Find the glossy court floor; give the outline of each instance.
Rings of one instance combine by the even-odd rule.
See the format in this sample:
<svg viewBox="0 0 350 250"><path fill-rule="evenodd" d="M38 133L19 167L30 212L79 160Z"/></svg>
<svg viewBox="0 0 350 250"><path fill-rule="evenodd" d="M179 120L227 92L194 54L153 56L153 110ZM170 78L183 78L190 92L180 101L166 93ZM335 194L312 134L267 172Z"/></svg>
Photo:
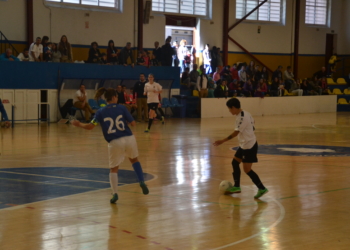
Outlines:
<svg viewBox="0 0 350 250"><path fill-rule="evenodd" d="M17 124L14 129L1 129L0 184L0 249L6 250L107 249L201 250L210 249L350 249L350 113L334 114L314 114L256 117L256 133L259 144L259 163L252 166L270 192L257 201L253 199L257 189L242 171L242 193L228 196L219 194L218 187L221 180L232 180L231 160L237 143L236 139L217 147L211 146L214 141L228 136L233 130L234 118L210 119L168 119L165 125L155 123L150 134L143 133L146 123L138 124L133 130L137 138L141 162L147 177L150 194L146 196L141 193L130 164L126 161L121 165L119 198L118 205L109 204L110 194L107 164L107 145L98 126L94 131L80 130L69 125L53 124L49 127L45 124Z"/></svg>

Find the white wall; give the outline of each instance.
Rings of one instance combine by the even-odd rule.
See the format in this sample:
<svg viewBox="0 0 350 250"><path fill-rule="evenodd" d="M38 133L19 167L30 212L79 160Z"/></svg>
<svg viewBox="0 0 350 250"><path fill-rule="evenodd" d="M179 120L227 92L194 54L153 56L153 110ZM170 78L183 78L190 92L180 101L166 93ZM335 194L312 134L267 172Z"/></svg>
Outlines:
<svg viewBox="0 0 350 250"><path fill-rule="evenodd" d="M12 0L10 1L0 1L0 31L2 31L9 40L22 41L26 41L26 14L25 16L26 10L26 0Z"/></svg>
<svg viewBox="0 0 350 250"><path fill-rule="evenodd" d="M34 37L48 35L52 41L57 42L63 34L67 35L70 42L76 44L89 45L92 41L96 41L101 45L106 46L109 39L113 39L118 47L124 46L128 40L136 47L137 35L137 25L135 25L135 13L137 16L136 0L124 0L124 13L96 12L63 8L45 7L44 0L35 0L34 5ZM293 7L295 0L286 0L286 20L285 25L279 25L255 24L244 22L231 31L230 35L251 52L276 53L293 53L293 32L294 22ZM305 11L305 1L302 1L301 11L300 40L300 54L324 54L326 33L331 33L332 29L338 36L338 54L349 53L350 49L348 45L350 41L350 0L332 0L331 28L322 28L308 27L304 25ZM10 40L26 41L26 0L9 0L0 2L0 28ZM200 43L197 49L201 50L205 42L222 48L223 6L224 0L213 0L212 20L200 19ZM163 45L165 36L165 16L153 15L149 23L144 25L144 48L152 48L156 39ZM230 0L229 26L235 23L235 1ZM239 48L229 41L229 51L242 52ZM261 26L261 34L257 33L257 26ZM85 22L89 22L89 28L85 29ZM87 12L90 16L86 17Z"/></svg>
<svg viewBox="0 0 350 250"><path fill-rule="evenodd" d="M301 114L310 113L328 113L337 111L337 95L326 95L324 96L303 96L299 97L295 96L281 97L253 98L237 98L240 100L242 108L247 111L256 116L271 115ZM215 118L228 117L232 116L226 107L227 98L201 98L201 118Z"/></svg>

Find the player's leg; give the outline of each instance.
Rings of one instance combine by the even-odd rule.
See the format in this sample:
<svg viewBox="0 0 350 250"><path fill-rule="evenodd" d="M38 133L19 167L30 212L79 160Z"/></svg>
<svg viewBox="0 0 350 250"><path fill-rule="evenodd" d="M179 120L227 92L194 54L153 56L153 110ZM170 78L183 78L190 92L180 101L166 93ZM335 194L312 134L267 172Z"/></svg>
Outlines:
<svg viewBox="0 0 350 250"><path fill-rule="evenodd" d="M243 150L239 147L235 154L234 159L233 157L232 164L233 170L232 174L234 182L234 186L228 189L225 193L225 194L240 193L241 193L240 182L241 172L240 168L240 164L242 161L243 154Z"/></svg>
<svg viewBox="0 0 350 250"><path fill-rule="evenodd" d="M111 187L113 194L113 195L110 201L112 203L116 203L116 202L118 199L118 172L119 166L117 166L113 168L110 168L110 172L109 177Z"/></svg>
<svg viewBox="0 0 350 250"><path fill-rule="evenodd" d="M243 162L243 167L246 174L250 177L253 182L258 188L259 189L257 193L254 197L255 198L259 198L268 192L268 189L264 186L259 177L251 168L252 168L253 163L249 163Z"/></svg>
<svg viewBox="0 0 350 250"><path fill-rule="evenodd" d="M125 150L125 140L123 136L122 138L116 139L111 141L108 145L109 165L110 171L109 178L111 187L113 194L113 195L110 201L111 203L115 203L118 199L118 173L119 165L123 162L124 158Z"/></svg>
<svg viewBox="0 0 350 250"><path fill-rule="evenodd" d="M135 138L133 134L132 136L129 136L125 137L126 144L125 151L126 156L128 156L134 170L137 176L137 178L140 184L141 189L142 187L143 194L147 195L149 192L147 186L144 181L144 177L142 168L141 164L138 159L138 152L137 143Z"/></svg>
<svg viewBox="0 0 350 250"><path fill-rule="evenodd" d="M157 104L152 103L148 105L149 107L149 118L148 127L145 131L145 132L149 132L151 128L153 121L153 120L156 116L156 108L157 108L156 106Z"/></svg>

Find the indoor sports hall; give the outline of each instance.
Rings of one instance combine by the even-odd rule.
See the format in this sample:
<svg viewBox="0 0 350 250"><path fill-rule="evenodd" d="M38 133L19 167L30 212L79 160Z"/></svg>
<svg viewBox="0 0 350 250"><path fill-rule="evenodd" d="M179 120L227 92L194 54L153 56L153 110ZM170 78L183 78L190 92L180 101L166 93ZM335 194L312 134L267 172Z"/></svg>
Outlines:
<svg viewBox="0 0 350 250"><path fill-rule="evenodd" d="M0 0L0 242L0 250L98 250L121 249L188 250L244 249L285 250L303 249L349 249L350 147L350 1L344 0L151 0L30 0L26 1ZM77 120L86 123L88 109L76 106L76 93L83 85L88 104L95 113L110 107L105 100L93 100L99 88L125 88L116 94L119 100L124 95L125 102L116 104L126 106L137 123L130 127L137 140L139 157L150 194L143 195L136 173L127 158L119 166L118 202L110 203L112 193L109 175L109 159L108 148L99 123L94 130L84 130L71 125ZM241 142L236 137L219 146L212 145L233 133L237 125L236 116L231 114L225 103L232 98L238 98L244 112L249 112L254 119L254 131L258 145L258 161L252 166L269 192L258 199L254 198L258 189L241 167L241 193L225 194L218 187L224 179L234 184L232 160ZM159 100L166 121L154 120L151 130L146 133L148 112L137 115L137 98L132 93L142 74L147 79L150 73L163 88ZM190 61L183 60L191 72L197 72L195 65L205 65L206 44L209 44L211 63L197 74L209 76L206 97L202 80L187 85L178 51L171 55L171 65L165 65L163 45L170 36L172 42L186 40ZM233 66L250 66L251 61L268 71L266 94L258 87L248 96L240 89L230 88L235 81ZM59 62L46 60L50 41L59 47L64 35L69 43ZM293 71L292 85L309 84L300 97L288 87L288 65ZM48 36L45 56L36 58L36 40ZM279 65L284 89L275 96L272 87ZM109 40L113 40L118 61L103 63L103 53L110 55ZM211 97L210 79L214 79L214 67L222 70ZM94 41L98 44L98 62L91 62ZM163 57L157 62L155 41L159 41ZM131 42L130 59L122 61L127 44ZM139 58L143 51L149 55L149 64ZM26 48L34 59L24 63ZM244 81L240 74L237 82L255 82L256 70L251 80ZM219 50L219 57L213 54L214 46ZM319 89L310 88L319 80ZM225 74L225 65L231 66Z"/></svg>

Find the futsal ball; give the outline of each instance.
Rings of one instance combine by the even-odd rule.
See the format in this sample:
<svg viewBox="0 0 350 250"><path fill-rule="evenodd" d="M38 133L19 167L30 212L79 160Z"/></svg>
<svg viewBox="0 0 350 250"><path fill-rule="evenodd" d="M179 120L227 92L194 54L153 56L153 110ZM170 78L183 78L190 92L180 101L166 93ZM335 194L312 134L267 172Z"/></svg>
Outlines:
<svg viewBox="0 0 350 250"><path fill-rule="evenodd" d="M105 107L107 105L105 104L100 104L100 107Z"/></svg>
<svg viewBox="0 0 350 250"><path fill-rule="evenodd" d="M229 188L231 188L233 186L232 183L226 180L224 180L220 183L219 190L222 194L223 193Z"/></svg>

